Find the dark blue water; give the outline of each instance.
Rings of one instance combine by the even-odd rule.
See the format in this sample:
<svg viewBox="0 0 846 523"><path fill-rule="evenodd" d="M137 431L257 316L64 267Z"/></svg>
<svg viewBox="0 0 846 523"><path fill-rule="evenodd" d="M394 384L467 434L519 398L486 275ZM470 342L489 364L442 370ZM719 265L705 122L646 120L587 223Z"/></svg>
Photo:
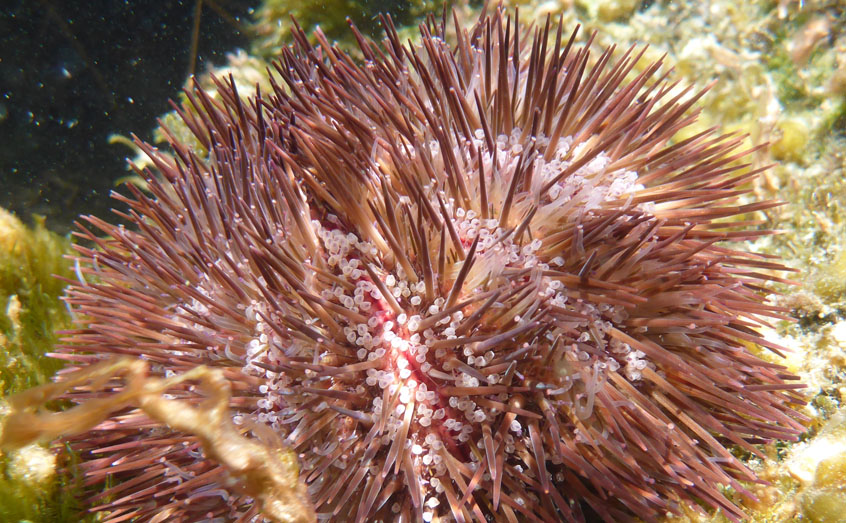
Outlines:
<svg viewBox="0 0 846 523"><path fill-rule="evenodd" d="M108 197L115 180L126 174L125 157L132 152L123 146L106 144L111 133L135 134L150 140L156 117L169 110L168 100L177 96L188 75L191 61L191 35L195 17L195 1L128 0L78 1L50 0L18 1L2 0L0 4L0 204L27 221L34 212L46 216L49 228L65 233L80 212L108 216L115 202ZM248 45L246 37L214 10L206 6L200 13L195 71L201 72L210 64L224 64L226 52ZM248 12L257 0L229 0L218 3L232 19L248 22Z"/></svg>

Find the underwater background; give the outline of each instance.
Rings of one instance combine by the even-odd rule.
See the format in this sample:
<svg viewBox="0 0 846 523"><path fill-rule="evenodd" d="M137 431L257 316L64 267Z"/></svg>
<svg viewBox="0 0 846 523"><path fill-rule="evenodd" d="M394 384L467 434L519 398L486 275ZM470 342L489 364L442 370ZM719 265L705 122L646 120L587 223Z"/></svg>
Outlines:
<svg viewBox="0 0 846 523"><path fill-rule="evenodd" d="M49 380L61 363L43 356L57 341L56 331L69 326L69 314L60 299L64 283L53 276L76 277L68 259L74 220L82 213L115 220L109 209L120 206L108 194L127 183L144 184L127 169L127 158L144 165L129 135L160 143L157 118L182 131L168 104L194 73L201 86L211 89L210 75L232 75L242 92L251 92L256 84L267 85L266 68L289 41L292 14L308 32L317 25L342 47L352 45L345 18L351 17L363 31L379 38L378 13L391 13L406 37L413 38L415 25L428 13L440 13L442 3L410 0L403 2L339 0L292 2L273 0L242 2L233 0L60 2L55 0L28 2L0 1L0 358L0 392L3 396ZM801 285L776 287L778 303L790 309L793 322L781 322L765 334L770 340L793 349L786 364L808 384L810 402L804 412L814 420L800 443L767 446L768 461L747 456L749 465L772 485L750 487L761 500L744 506L754 521L791 521L846 522L846 410L841 406L846 392L846 50L846 4L841 0L786 0L746 1L553 0L542 2L505 2L518 7L523 21L562 16L567 28L582 24L581 42L596 30L595 50L616 44L618 54L635 44L649 44L643 59L649 63L665 55L672 79L701 88L715 82L697 106L703 108L698 122L675 139L680 140L713 126L747 135L747 146L770 144L755 153L749 169L772 165L751 189L758 199L781 199L786 205L750 216L764 229L778 229L782 234L757 241L752 249L780 257L797 272L791 277ZM0 521L79 521L72 456L56 459L62 448L42 446L2 455L0 486ZM482 5L454 4L464 22L471 23Z"/></svg>

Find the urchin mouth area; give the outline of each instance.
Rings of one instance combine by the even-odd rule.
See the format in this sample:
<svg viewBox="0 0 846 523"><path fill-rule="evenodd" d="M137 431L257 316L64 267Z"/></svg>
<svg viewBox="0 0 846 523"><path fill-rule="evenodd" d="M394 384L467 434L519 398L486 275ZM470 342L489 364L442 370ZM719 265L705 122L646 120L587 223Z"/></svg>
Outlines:
<svg viewBox="0 0 846 523"><path fill-rule="evenodd" d="M409 430L414 436L412 440L426 441L426 435L431 433L437 436L444 445L454 453L459 447L458 435L451 434L444 424L445 420L457 419L456 411L449 403L450 394L446 387L431 375L437 375L439 368L444 370L442 377L451 376L447 373L453 369L453 362L458 363L453 356L446 364L441 364L433 353L421 354L427 358L420 362L418 357L410 353L414 335L407 327L400 327L396 332L397 346L392 345L386 354L382 377L393 373L394 381L387 386L388 395L399 394L399 402L406 407L397 406L397 414L403 414L413 398L414 412ZM386 313L383 328L390 330L396 318ZM380 394L380 390L375 389L382 384L381 380L373 389L373 393ZM421 355L419 347L416 354Z"/></svg>

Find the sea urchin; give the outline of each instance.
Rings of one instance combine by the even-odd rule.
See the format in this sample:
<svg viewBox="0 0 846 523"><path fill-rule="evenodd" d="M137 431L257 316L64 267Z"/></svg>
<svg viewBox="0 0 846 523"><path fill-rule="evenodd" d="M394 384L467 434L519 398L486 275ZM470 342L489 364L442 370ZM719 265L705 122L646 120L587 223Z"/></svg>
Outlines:
<svg viewBox="0 0 846 523"><path fill-rule="evenodd" d="M141 356L163 377L202 365L228 369L236 424L268 426L294 450L318 516L338 521L556 521L655 519L684 505L720 509L735 522L744 516L720 486L751 496L741 482L757 478L725 445L759 454L754 442L795 438L802 428L796 377L755 355L754 345L780 350L755 331L782 311L764 301L764 286L782 266L767 257L725 247L769 233L752 229L748 216L775 203L736 201L758 172L742 164L741 137L704 132L674 143L670 139L696 118L689 110L700 96L669 82L659 63L644 64L642 50L594 54L554 27L524 27L499 9L467 30L430 18L417 44L403 45L388 20L384 46L357 35L361 61L328 44L318 31L314 48L300 30L274 67L271 90L242 100L233 80L217 81L218 99L195 87L178 111L197 144L193 149L171 137L169 155L141 143L159 173L143 172L152 195L136 190L126 201L131 229L86 216L80 235L97 248L80 247L82 279L67 292L80 326L69 337L64 357L84 364L114 354ZM127 480L108 491L113 518L184 520L249 513L250 499L225 491L225 477L186 436L156 429L141 414L130 413L73 441L75 448L91 461L92 482L110 471Z"/></svg>

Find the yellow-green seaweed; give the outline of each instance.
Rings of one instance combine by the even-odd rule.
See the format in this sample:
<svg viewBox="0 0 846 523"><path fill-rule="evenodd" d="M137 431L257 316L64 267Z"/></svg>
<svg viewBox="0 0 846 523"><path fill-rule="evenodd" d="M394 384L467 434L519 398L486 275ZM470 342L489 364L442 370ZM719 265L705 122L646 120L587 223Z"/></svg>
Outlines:
<svg viewBox="0 0 846 523"><path fill-rule="evenodd" d="M4 398L10 394L48 381L50 376L61 367L61 361L44 356L57 341L56 330L68 326L69 314L59 299L65 285L57 276L69 278L73 275L69 261L63 257L70 251L70 240L48 231L42 218L36 216L34 227L28 227L12 214L0 207L0 387L0 419L7 410ZM72 455L64 453L58 461L59 450L39 445L33 445L7 453L0 452L0 522L33 522L68 523L80 521L81 502L78 497L80 486L73 476Z"/></svg>

